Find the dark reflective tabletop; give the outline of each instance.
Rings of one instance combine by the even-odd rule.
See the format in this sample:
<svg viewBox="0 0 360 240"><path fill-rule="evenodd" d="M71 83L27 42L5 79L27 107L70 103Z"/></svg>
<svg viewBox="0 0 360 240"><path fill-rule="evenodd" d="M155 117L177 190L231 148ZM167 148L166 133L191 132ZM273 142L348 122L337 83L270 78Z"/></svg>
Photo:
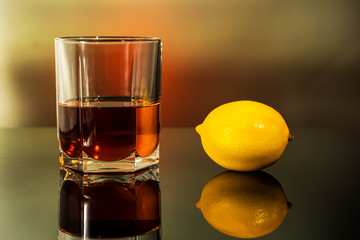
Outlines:
<svg viewBox="0 0 360 240"><path fill-rule="evenodd" d="M281 159L274 165L263 170L266 177L259 177L255 175L247 176L237 173L229 178L234 180L236 186L242 182L245 190L254 178L259 180L260 199L243 201L244 203L258 202L262 199L272 199L265 192L277 192L280 197L279 185L291 206L281 224L271 233L256 239L354 239L357 233L359 209L357 205L359 201L359 188L358 171L360 156L360 145L359 132L345 130L315 129L290 129L296 137L287 147ZM22 129L0 129L0 226L1 238L9 240L28 239L57 239L59 223L59 189L63 178L58 161L58 151L55 128L26 128ZM236 239L217 230L208 222L215 218L215 222L227 222L225 228L231 226L231 221L213 217L206 220L201 210L195 206L206 186L213 186L218 179L225 179L229 175L226 170L212 162L203 151L198 135L192 128L162 128L159 173L160 178L161 240L190 239ZM246 199L247 192L237 191L237 199ZM235 206L233 213L241 215L241 207ZM257 221L263 221L264 212L259 211ZM235 189L230 181L227 185L231 192ZM226 193L219 193L215 191L215 195L226 196ZM235 232L240 232L241 225ZM247 205L243 208L251 208Z"/></svg>

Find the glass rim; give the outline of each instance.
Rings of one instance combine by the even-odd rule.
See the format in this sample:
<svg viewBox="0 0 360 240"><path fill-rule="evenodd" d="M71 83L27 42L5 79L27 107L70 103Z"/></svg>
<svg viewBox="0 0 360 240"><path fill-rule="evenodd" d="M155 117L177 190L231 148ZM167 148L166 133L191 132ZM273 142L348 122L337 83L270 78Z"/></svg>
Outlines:
<svg viewBox="0 0 360 240"><path fill-rule="evenodd" d="M85 44L86 43L120 43L141 42L162 42L161 38L157 37L151 37L131 36L71 36L67 37L56 37L55 40L57 42L79 43Z"/></svg>

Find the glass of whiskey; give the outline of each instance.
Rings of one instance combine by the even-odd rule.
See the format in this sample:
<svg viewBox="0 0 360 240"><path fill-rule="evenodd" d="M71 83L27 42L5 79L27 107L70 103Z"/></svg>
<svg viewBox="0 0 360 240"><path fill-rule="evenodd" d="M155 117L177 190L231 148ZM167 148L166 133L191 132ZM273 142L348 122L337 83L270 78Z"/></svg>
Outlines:
<svg viewBox="0 0 360 240"><path fill-rule="evenodd" d="M161 114L161 93L162 43L161 39L154 37L95 37L63 37L55 39L57 121L57 132L60 156L60 163L64 166L86 172L132 172L159 163L159 142Z"/></svg>
<svg viewBox="0 0 360 240"><path fill-rule="evenodd" d="M86 173L64 167L60 168L59 209L59 220L58 239L67 240L94 239L114 239L131 240L135 239L152 240L161 240L161 200L159 184L159 171L158 166L151 166L151 167L130 173L111 173L107 172L101 173Z"/></svg>

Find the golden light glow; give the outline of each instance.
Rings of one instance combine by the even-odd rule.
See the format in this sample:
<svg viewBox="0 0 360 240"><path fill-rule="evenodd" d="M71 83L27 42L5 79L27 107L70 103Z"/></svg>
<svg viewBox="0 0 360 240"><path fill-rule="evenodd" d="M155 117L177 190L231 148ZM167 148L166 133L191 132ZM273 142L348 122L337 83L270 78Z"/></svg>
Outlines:
<svg viewBox="0 0 360 240"><path fill-rule="evenodd" d="M94 150L98 152L99 150L100 152L100 148L99 145L95 145L95 149Z"/></svg>
<svg viewBox="0 0 360 240"><path fill-rule="evenodd" d="M290 112L289 118L299 122L305 117L299 109L306 109L309 104L303 100L308 91L314 93L305 99L312 102L310 112L307 116L313 116L310 120L321 122L321 117L337 120L326 115L322 102L341 111L337 116L342 116L347 110L341 107L331 91L325 93L323 86L332 80L336 81L344 73L352 74L358 65L359 54L357 47L359 37L357 3L354 7L347 1L337 1L319 0L315 5L305 1L288 1L282 3L272 0L267 1L245 0L241 1L189 0L172 0L124 1L112 0L100 1L96 0L60 1L35 0L31 1L20 0L18 1L0 1L0 127L35 126L54 126L56 122L55 113L55 87L54 38L61 36L98 35L119 35L156 36L163 39L163 102L162 109L164 126L191 126L199 123L205 114L215 107L231 100L254 99L268 103ZM350 94L340 94L344 102L357 106L358 94L349 87ZM309 87L321 74L325 80L314 87ZM349 86L357 81L344 77L338 81L354 81L342 84ZM316 101L322 91L322 101ZM294 109L294 103L301 107Z"/></svg>

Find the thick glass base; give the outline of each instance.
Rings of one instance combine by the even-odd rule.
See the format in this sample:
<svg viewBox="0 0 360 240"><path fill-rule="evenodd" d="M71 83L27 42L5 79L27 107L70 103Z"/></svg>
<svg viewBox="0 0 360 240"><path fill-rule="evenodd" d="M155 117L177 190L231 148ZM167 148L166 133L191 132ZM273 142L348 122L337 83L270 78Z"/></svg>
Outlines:
<svg viewBox="0 0 360 240"><path fill-rule="evenodd" d="M117 238L91 238L84 236L75 236L68 233L62 232L59 228L58 233L58 240L92 240L99 239L118 240L161 240L161 228L159 228L149 233L141 235L130 236Z"/></svg>
<svg viewBox="0 0 360 240"><path fill-rule="evenodd" d="M145 157L138 156L135 151L131 155L124 159L112 161L103 161L91 158L90 158L85 154L80 158L69 158L60 148L60 163L62 166L71 168L80 171L89 173L106 172L133 172L149 167L158 163L159 161L159 145L154 152L150 155Z"/></svg>

